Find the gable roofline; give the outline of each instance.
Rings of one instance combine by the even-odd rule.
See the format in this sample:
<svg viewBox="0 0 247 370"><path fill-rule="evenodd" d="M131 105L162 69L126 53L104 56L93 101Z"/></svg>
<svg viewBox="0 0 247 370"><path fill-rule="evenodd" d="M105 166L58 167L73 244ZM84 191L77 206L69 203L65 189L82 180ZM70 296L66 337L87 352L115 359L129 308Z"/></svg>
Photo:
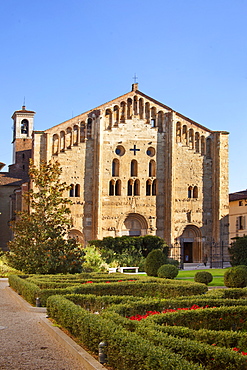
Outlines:
<svg viewBox="0 0 247 370"><path fill-rule="evenodd" d="M45 130L44 132L48 132L61 125L71 121L71 120L78 119L84 115L88 115L94 111L96 111L102 109L102 107L112 104L114 104L115 101L119 101L120 99L124 99L129 96L138 95L139 95L148 100L149 100L167 110L174 113L178 116L187 121L210 133L221 132L227 134L229 133L225 131L214 131L185 116L180 113L177 112L171 108L160 102L138 90L133 90L132 88L132 91L130 91L111 100L96 107L82 113L74 117L59 123L59 124L55 125L50 128Z"/></svg>

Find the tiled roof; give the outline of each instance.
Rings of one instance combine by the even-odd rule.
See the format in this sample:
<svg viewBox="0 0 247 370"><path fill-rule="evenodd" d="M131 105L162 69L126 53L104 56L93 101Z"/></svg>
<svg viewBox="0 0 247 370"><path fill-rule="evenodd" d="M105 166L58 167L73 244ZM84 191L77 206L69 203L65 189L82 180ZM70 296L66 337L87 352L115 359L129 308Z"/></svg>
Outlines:
<svg viewBox="0 0 247 370"><path fill-rule="evenodd" d="M233 201L245 199L247 199L247 190L243 190L238 192L232 193L230 193L229 196L229 200L230 202Z"/></svg>
<svg viewBox="0 0 247 370"><path fill-rule="evenodd" d="M22 183L27 181L27 178L24 179L23 177L17 174L12 174L8 172L0 172L0 186L20 186Z"/></svg>

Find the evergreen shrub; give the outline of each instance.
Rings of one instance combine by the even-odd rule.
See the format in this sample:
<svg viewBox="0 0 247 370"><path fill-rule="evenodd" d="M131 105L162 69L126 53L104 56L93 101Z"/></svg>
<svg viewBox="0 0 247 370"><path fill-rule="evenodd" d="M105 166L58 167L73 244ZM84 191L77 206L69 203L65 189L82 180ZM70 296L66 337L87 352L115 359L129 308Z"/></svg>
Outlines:
<svg viewBox="0 0 247 370"><path fill-rule="evenodd" d="M224 275L224 283L226 287L233 288L243 288L247 286L247 267L239 265L240 266L235 266L227 270Z"/></svg>
<svg viewBox="0 0 247 370"><path fill-rule="evenodd" d="M157 274L159 278L161 278L174 279L178 274L178 268L176 266L169 264L164 264L158 269Z"/></svg>
<svg viewBox="0 0 247 370"><path fill-rule="evenodd" d="M210 272L204 271L199 271L195 274L194 279L194 281L200 283L201 283L208 285L211 281L212 283L213 278L212 274Z"/></svg>
<svg viewBox="0 0 247 370"><path fill-rule="evenodd" d="M160 267L166 263L167 259L163 252L160 250L156 249L151 251L146 258L145 265L145 272L146 272L148 276L157 276L157 272Z"/></svg>

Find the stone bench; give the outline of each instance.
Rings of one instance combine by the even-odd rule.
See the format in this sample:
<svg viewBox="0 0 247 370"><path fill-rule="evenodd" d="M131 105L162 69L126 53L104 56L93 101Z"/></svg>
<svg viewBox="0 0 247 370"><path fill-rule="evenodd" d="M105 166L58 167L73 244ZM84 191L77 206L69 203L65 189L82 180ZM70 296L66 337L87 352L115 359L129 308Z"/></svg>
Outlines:
<svg viewBox="0 0 247 370"><path fill-rule="evenodd" d="M108 271L110 273L116 273L117 272L117 268L109 268Z"/></svg>
<svg viewBox="0 0 247 370"><path fill-rule="evenodd" d="M122 273L124 273L124 270L135 270L135 273L138 273L139 267L118 267L118 271Z"/></svg>

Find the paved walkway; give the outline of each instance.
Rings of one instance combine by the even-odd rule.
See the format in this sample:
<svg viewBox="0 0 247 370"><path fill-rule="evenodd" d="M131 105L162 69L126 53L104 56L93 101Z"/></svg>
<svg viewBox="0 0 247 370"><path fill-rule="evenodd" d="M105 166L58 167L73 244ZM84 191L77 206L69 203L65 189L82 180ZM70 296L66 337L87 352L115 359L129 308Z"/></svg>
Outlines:
<svg viewBox="0 0 247 370"><path fill-rule="evenodd" d="M0 278L0 370L85 370L86 368L78 361L43 328L40 324L41 316L45 314L28 311L8 292L9 288L5 289L8 285L8 281Z"/></svg>

